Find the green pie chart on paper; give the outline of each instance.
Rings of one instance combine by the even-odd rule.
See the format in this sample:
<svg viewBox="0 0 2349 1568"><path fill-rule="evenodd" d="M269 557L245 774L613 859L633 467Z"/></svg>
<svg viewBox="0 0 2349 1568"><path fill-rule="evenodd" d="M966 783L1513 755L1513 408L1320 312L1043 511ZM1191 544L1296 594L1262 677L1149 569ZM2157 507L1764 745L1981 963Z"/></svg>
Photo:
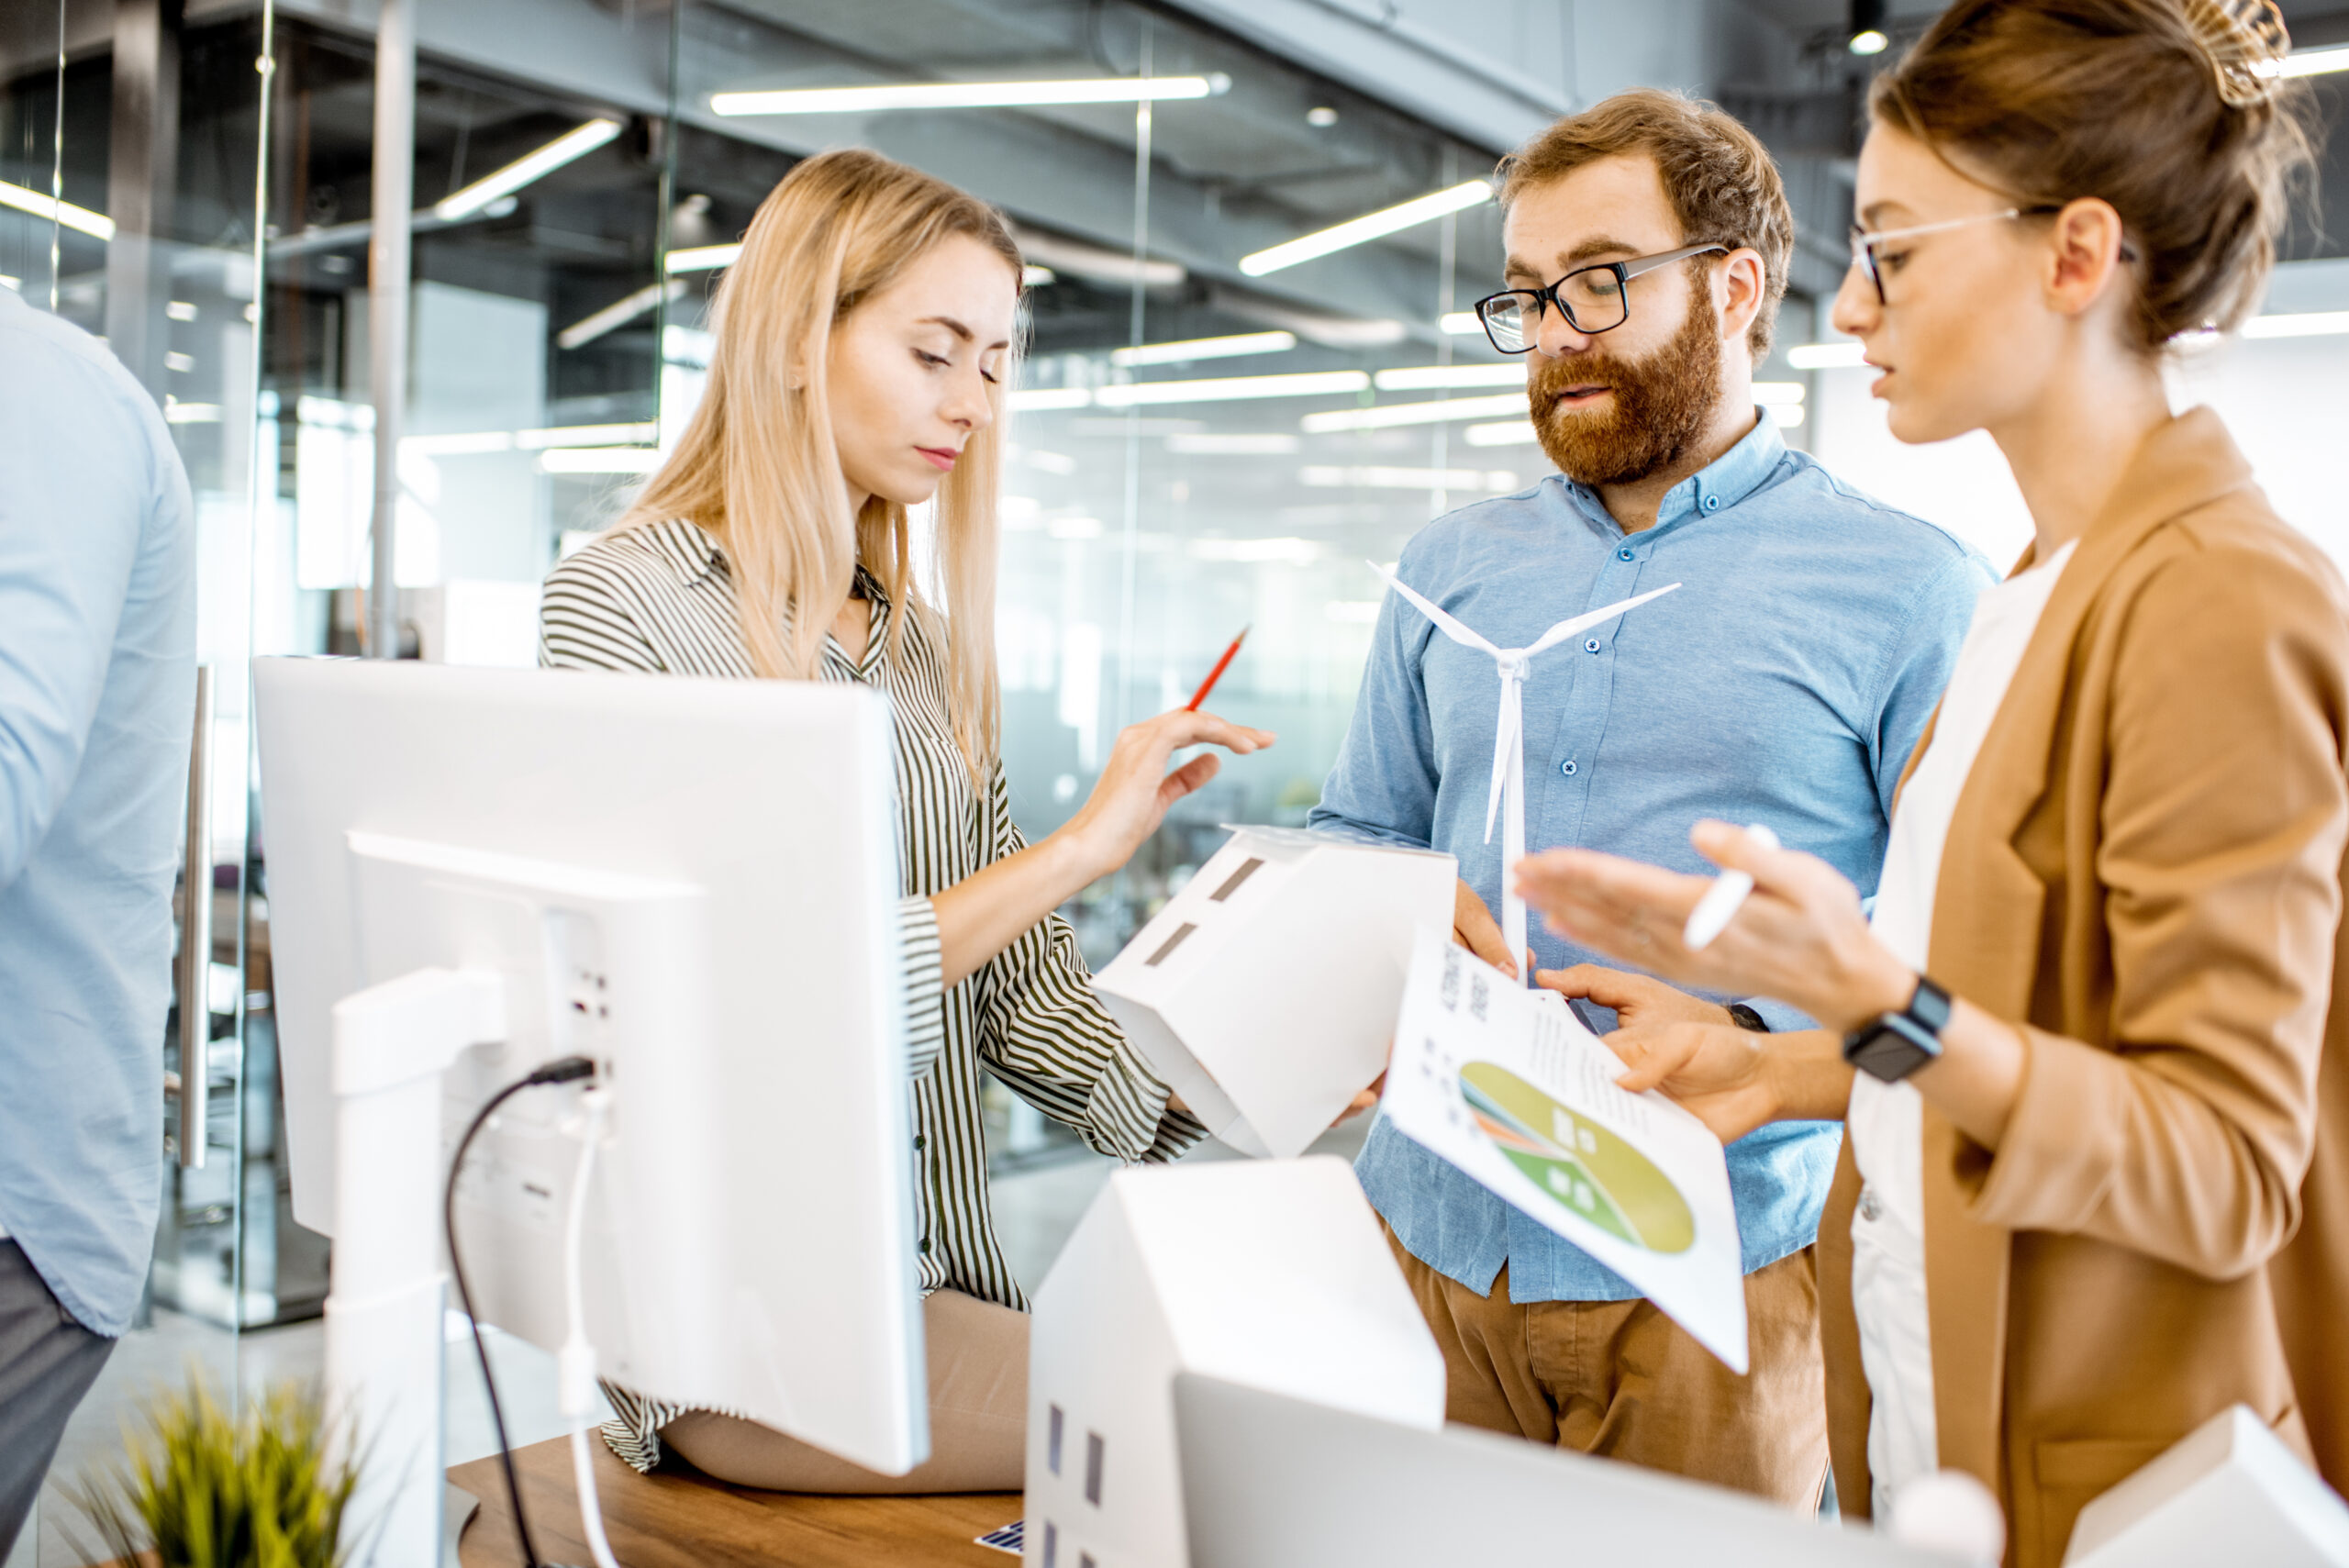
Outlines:
<svg viewBox="0 0 2349 1568"><path fill-rule="evenodd" d="M1659 1167L1613 1131L1573 1110L1498 1063L1479 1061L1467 1063L1459 1072L1463 1094L1482 1131L1514 1166L1569 1212L1631 1244L1665 1254L1686 1251L1695 1240L1694 1216L1683 1195Z"/></svg>

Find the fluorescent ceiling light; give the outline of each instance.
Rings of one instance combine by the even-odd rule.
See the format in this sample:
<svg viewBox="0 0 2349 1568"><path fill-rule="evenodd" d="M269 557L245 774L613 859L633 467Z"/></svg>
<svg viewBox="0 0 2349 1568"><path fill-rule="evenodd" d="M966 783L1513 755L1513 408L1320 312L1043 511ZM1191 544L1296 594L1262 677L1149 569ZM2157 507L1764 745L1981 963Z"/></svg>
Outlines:
<svg viewBox="0 0 2349 1568"><path fill-rule="evenodd" d="M107 217L16 184L0 182L0 206L12 207L43 219L48 219L103 240L111 240L115 232L114 221Z"/></svg>
<svg viewBox="0 0 2349 1568"><path fill-rule="evenodd" d="M1528 376L1522 361L1511 361L1498 363L1477 363L1463 365L1408 367L1377 372L1373 380L1380 391L1496 386L1523 386Z"/></svg>
<svg viewBox="0 0 2349 1568"><path fill-rule="evenodd" d="M1358 370L1293 374L1147 383L1096 388L1092 396L1098 406L1116 407L1166 404L1356 394L1370 387L1370 375Z"/></svg>
<svg viewBox="0 0 2349 1568"><path fill-rule="evenodd" d="M402 456L440 457L509 451L514 448L514 431L496 430L403 437L399 444Z"/></svg>
<svg viewBox="0 0 2349 1568"><path fill-rule="evenodd" d="M2241 334L2247 339L2278 339L2349 333L2349 310L2261 316L2244 324Z"/></svg>
<svg viewBox="0 0 2349 1568"><path fill-rule="evenodd" d="M623 128L618 119L600 117L579 126L552 141L437 202L431 211L441 220L462 219L614 139Z"/></svg>
<svg viewBox="0 0 2349 1568"><path fill-rule="evenodd" d="M167 303L166 313L168 319L179 322L195 322L198 316L198 307L192 302L173 300Z"/></svg>
<svg viewBox="0 0 2349 1568"><path fill-rule="evenodd" d="M1297 336L1283 329L1148 344L1115 350L1110 356L1111 363L1121 366L1141 366L1187 362L1199 360L1244 356L1285 351L1297 347Z"/></svg>
<svg viewBox="0 0 2349 1568"><path fill-rule="evenodd" d="M1023 265L1021 276L1022 288L1032 288L1051 285L1057 281L1056 273L1050 267L1030 263Z"/></svg>
<svg viewBox="0 0 2349 1568"><path fill-rule="evenodd" d="M664 261L665 271L674 273L718 270L730 266L740 255L742 246L740 242L674 250L668 252Z"/></svg>
<svg viewBox="0 0 2349 1568"><path fill-rule="evenodd" d="M1512 472L1372 466L1366 467L1308 466L1298 471L1298 482L1305 486L1319 488L1467 489L1508 490L1517 488L1517 475Z"/></svg>
<svg viewBox="0 0 2349 1568"><path fill-rule="evenodd" d="M1799 426L1805 421L1806 410L1799 405L1765 405L1769 413L1780 428L1791 428Z"/></svg>
<svg viewBox="0 0 2349 1568"><path fill-rule="evenodd" d="M1798 370L1856 368L1864 364L1864 345L1854 339L1838 342L1818 343L1798 346L1787 350L1787 358L1790 365Z"/></svg>
<svg viewBox="0 0 2349 1568"><path fill-rule="evenodd" d="M1441 330L1448 335L1460 336L1482 336L1484 329L1479 318L1474 311L1449 312L1441 317L1439 324Z"/></svg>
<svg viewBox="0 0 2349 1568"><path fill-rule="evenodd" d="M1013 411L1071 409L1090 406L1093 401L1091 391L1084 388L1036 388L1016 390L1008 394L1007 406Z"/></svg>
<svg viewBox="0 0 2349 1568"><path fill-rule="evenodd" d="M1529 419L1469 426L1463 433L1466 445L1475 448L1485 448L1537 443L1539 435Z"/></svg>
<svg viewBox="0 0 2349 1568"><path fill-rule="evenodd" d="M1382 209L1241 258L1239 270L1247 275L1259 276L1346 249L1491 200L1492 191L1487 181L1477 179Z"/></svg>
<svg viewBox="0 0 2349 1568"><path fill-rule="evenodd" d="M650 473L659 466L662 456L657 449L643 447L568 447L543 450L538 460L540 468L547 473L583 474L629 474Z"/></svg>
<svg viewBox="0 0 2349 1568"><path fill-rule="evenodd" d="M1765 406L1800 405L1806 398L1806 389L1804 384L1797 382L1757 381L1751 384L1752 396L1756 403Z"/></svg>
<svg viewBox="0 0 2349 1568"><path fill-rule="evenodd" d="M2349 70L2349 44L2297 50L2281 61L2265 64L2258 68L2260 74L2286 78L2323 74Z"/></svg>
<svg viewBox="0 0 2349 1568"><path fill-rule="evenodd" d="M1521 392L1489 396L1327 411L1305 416L1299 428L1309 434L1475 419L1486 419L1514 414L1522 416L1527 410L1527 396Z"/></svg>
<svg viewBox="0 0 2349 1568"><path fill-rule="evenodd" d="M1177 433L1165 437L1165 449L1170 454L1208 456L1285 455L1295 453L1301 444L1298 437L1293 434L1237 432L1224 433Z"/></svg>
<svg viewBox="0 0 2349 1568"><path fill-rule="evenodd" d="M1030 106L1197 99L1219 95L1230 88L1230 77L1218 73L1205 75L1106 78L979 83L919 83L842 87L718 93L709 99L711 111L725 117L852 113L905 109Z"/></svg>
<svg viewBox="0 0 2349 1568"><path fill-rule="evenodd" d="M665 302L681 296L688 287L683 281L673 279L646 286L563 328L557 336L558 346L566 350L578 349L649 313Z"/></svg>

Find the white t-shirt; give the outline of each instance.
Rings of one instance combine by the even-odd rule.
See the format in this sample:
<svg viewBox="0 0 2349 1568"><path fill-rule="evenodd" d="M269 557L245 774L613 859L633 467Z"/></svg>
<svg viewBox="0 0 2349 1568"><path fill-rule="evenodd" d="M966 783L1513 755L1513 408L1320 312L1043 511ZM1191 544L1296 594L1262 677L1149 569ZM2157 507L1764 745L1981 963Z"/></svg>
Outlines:
<svg viewBox="0 0 2349 1568"><path fill-rule="evenodd" d="M1875 1518L1890 1518L1890 1503L1907 1483L1939 1468L1924 1261L1922 1202L1921 1100L1908 1083L1887 1084L1862 1072L1855 1075L1847 1114L1847 1131L1864 1186L1852 1223L1854 1302L1873 1406L1868 1441ZM1943 848L1960 793L2073 547L2069 542L2046 562L1983 593L1940 708L1931 745L1907 783L1893 821L1872 919L1875 935L1911 967L1928 973L1932 917Z"/></svg>

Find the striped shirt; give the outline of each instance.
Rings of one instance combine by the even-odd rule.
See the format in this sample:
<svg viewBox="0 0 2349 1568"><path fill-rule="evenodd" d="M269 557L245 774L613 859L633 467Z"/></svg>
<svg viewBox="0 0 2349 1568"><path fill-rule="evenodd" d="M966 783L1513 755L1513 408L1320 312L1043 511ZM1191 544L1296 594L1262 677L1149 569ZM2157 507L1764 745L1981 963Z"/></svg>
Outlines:
<svg viewBox="0 0 2349 1568"><path fill-rule="evenodd" d="M1167 1094L1098 1003L1070 926L1056 913L1032 928L965 981L941 993L938 929L930 898L1027 846L1010 814L1006 779L997 761L984 793L975 788L952 732L945 648L933 617L910 606L896 650L888 635L891 606L876 579L859 567L858 590L870 606L866 646L859 662L828 636L819 678L866 683L890 697L894 720L905 985L911 1062L919 1281L925 1294L944 1286L1023 1311L1028 1304L992 1228L980 1095L982 1068L1102 1152L1129 1162L1171 1160L1205 1136L1195 1118L1166 1108ZM753 678L729 565L716 539L690 521L678 519L611 532L559 562L546 579L540 612L540 663L550 667ZM619 1418L604 1429L616 1452L640 1470L659 1462L658 1428L684 1412L605 1385Z"/></svg>

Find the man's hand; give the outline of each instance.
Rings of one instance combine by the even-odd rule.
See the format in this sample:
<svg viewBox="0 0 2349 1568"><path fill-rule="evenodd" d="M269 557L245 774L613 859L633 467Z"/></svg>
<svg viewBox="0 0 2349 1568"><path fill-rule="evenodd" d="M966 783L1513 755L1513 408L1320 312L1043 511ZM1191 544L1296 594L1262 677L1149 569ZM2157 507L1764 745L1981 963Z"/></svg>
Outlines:
<svg viewBox="0 0 2349 1568"><path fill-rule="evenodd" d="M1481 896L1463 879L1456 884L1453 937L1455 942L1491 965L1516 978L1523 973L1518 962L1510 959L1503 933ZM1531 966L1531 952L1525 954L1527 967Z"/></svg>
<svg viewBox="0 0 2349 1568"><path fill-rule="evenodd" d="M1620 1029L1671 1022L1735 1028L1734 1020L1724 1006L1705 1001L1652 977L1585 963L1561 971L1538 971L1535 984L1569 998L1583 998L1616 1012Z"/></svg>
<svg viewBox="0 0 2349 1568"><path fill-rule="evenodd" d="M1631 1094L1658 1089L1693 1113L1727 1145L1780 1115L1780 1094L1770 1072L1772 1042L1779 1037L1748 1031L1732 1024L1664 1021L1623 1028L1602 1039L1629 1067L1618 1084Z"/></svg>

